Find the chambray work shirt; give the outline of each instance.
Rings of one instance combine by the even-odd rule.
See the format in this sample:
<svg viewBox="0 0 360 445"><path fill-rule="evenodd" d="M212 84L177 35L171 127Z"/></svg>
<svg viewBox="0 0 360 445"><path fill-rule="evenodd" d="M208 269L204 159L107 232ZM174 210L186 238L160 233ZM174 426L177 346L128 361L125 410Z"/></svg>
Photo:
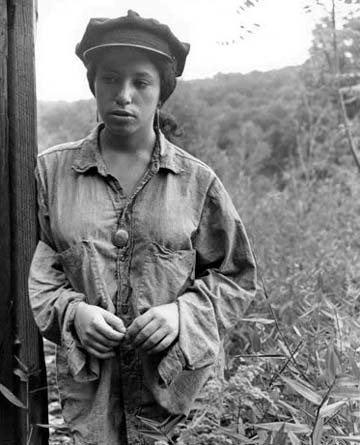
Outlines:
<svg viewBox="0 0 360 445"><path fill-rule="evenodd" d="M72 430L75 444L119 445L147 443L138 432L139 422L136 415L162 420L169 414L188 413L192 403L216 363L225 331L235 324L255 292L255 264L243 225L226 191L213 171L203 163L169 142L160 133L149 167L131 196L125 196L117 179L110 174L101 155L98 142L101 123L88 137L80 141L52 147L39 155L36 171L41 235L31 266L29 281L30 300L37 325L44 336L57 344L57 373L64 418ZM176 343L160 354L148 355L132 349L126 341L121 344L114 359L101 361L91 356L81 347L73 326L75 308L80 301L99 306L117 314L127 327L139 315L151 307L176 301L179 309L180 331Z"/></svg>

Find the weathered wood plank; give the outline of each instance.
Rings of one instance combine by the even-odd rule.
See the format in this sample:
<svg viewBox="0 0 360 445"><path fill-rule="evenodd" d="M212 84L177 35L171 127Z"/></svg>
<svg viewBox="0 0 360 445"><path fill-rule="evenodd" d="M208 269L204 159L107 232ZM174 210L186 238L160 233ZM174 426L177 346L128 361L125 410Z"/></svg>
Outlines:
<svg viewBox="0 0 360 445"><path fill-rule="evenodd" d="M37 241L36 196L34 177L34 167L37 150L35 74L34 63L34 0L9 0L8 5L8 112L9 130L8 134L9 148L10 194L11 246L11 291L15 304L15 319L17 346L16 356L34 373L30 381L30 390L46 386L46 380L41 341L31 313L28 301L27 280L30 263ZM29 398L29 418L24 411L17 413L17 444L26 445L31 426L40 423L47 423L47 402L46 391L40 391L28 397L25 383L19 383L18 397L24 402ZM29 443L33 445L47 444L47 430L35 428Z"/></svg>
<svg viewBox="0 0 360 445"><path fill-rule="evenodd" d="M11 287L10 264L11 259L10 250L10 216L9 193L8 136L7 71L8 41L8 34L7 29L8 25L7 6L7 0L0 0L0 197L0 277L0 360L1 364L0 369L0 382L14 392L12 366L12 358L13 354L12 347L13 343L12 332L12 304ZM11 405L4 397L0 395L0 426L1 442L5 445L15 445L15 410Z"/></svg>

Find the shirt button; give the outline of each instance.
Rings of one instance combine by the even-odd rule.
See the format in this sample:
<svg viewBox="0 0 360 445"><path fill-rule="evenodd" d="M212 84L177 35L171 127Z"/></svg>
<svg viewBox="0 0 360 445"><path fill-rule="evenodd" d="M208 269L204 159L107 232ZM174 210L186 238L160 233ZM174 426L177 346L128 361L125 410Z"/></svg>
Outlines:
<svg viewBox="0 0 360 445"><path fill-rule="evenodd" d="M119 248L123 248L127 243L129 239L129 235L127 231L124 229L119 229L113 234L112 241L115 246Z"/></svg>

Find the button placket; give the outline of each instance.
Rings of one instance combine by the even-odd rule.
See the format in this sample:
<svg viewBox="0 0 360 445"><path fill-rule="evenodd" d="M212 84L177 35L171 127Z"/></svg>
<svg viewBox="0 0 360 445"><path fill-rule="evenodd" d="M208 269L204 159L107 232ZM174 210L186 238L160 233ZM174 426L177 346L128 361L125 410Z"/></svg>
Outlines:
<svg viewBox="0 0 360 445"><path fill-rule="evenodd" d="M128 199L118 216L118 222L116 231L112 235L112 242L119 249L117 262L118 276L118 289L116 305L118 314L126 319L131 319L133 314L129 303L129 299L131 292L129 272L130 257L131 232L130 228L132 227L131 210L132 206L138 195L155 173L158 170L151 164L147 172L145 173L143 178L136 188L134 192Z"/></svg>
<svg viewBox="0 0 360 445"><path fill-rule="evenodd" d="M130 303L131 295L130 269L132 250L133 234L132 205L141 191L159 168L154 159L158 157L160 152L160 147L157 142L151 164L131 196L126 197L118 180L112 176L105 170L106 176L107 190L116 214L116 221L108 235L116 253L115 276L117 284L117 290L114 303L117 315L123 318L124 323L127 327L134 318L133 307ZM121 383L124 397L125 419L129 442L140 445L146 442L137 433L138 425L133 417L137 414L142 401L143 383L143 373L140 360L131 344L126 345L126 340L119 346L119 366L123 377Z"/></svg>
<svg viewBox="0 0 360 445"><path fill-rule="evenodd" d="M133 318L128 304L128 300L130 296L131 291L129 279L129 268L131 248L131 220L129 214L130 202L128 201L120 213L116 230L112 233L112 242L118 249L117 261L118 285L118 290L116 303L117 313L123 320L126 326L130 324Z"/></svg>

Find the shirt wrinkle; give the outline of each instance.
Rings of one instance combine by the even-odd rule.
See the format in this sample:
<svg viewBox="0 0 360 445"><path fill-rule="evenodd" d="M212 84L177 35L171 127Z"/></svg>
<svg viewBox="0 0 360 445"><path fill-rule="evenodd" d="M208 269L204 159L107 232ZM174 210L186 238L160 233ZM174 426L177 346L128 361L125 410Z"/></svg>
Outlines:
<svg viewBox="0 0 360 445"><path fill-rule="evenodd" d="M214 172L206 165L160 136L147 171L130 196L126 198L108 173L100 152L98 140L101 123L82 141L64 144L39 154L36 171L41 239L36 249L30 270L29 283L30 302L37 325L44 336L57 344L57 375L64 416L78 442L102 445L120 445L150 444L139 433L140 423L136 415L162 421L170 415L188 414L197 394L216 366L225 332L235 324L255 294L256 273L254 260L245 230L228 194ZM102 361L90 356L78 341L74 326L76 307L81 302L96 305L119 316L127 328L137 316L154 306L176 302L179 310L180 329L178 339L163 353L150 355L134 350L126 340L116 349L116 359ZM98 174L84 174L93 168ZM127 442L121 439L126 429Z"/></svg>

